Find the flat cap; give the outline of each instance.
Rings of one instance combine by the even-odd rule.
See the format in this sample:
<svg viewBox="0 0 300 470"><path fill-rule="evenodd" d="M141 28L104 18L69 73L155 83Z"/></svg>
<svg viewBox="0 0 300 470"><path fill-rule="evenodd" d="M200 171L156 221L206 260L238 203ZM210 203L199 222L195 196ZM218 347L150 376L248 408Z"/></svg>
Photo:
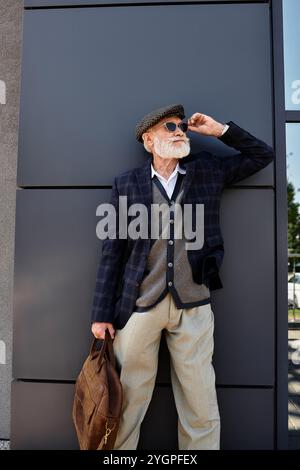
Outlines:
<svg viewBox="0 0 300 470"><path fill-rule="evenodd" d="M181 104L174 104L159 108L151 112L146 115L140 120L136 126L136 138L139 142L143 143L142 134L148 130L151 127L155 125L162 119L169 116L177 116L184 120L185 117L184 108Z"/></svg>

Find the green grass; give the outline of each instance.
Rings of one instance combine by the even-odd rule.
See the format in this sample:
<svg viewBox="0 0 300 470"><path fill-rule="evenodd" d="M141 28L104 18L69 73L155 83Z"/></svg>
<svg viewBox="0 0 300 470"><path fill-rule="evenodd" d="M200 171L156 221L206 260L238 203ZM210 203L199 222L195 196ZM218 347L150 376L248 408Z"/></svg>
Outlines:
<svg viewBox="0 0 300 470"><path fill-rule="evenodd" d="M296 308L295 311L295 319L299 321L300 321L300 309L298 308ZM288 318L289 320L293 320L294 319L293 310L294 309L289 309L288 312Z"/></svg>

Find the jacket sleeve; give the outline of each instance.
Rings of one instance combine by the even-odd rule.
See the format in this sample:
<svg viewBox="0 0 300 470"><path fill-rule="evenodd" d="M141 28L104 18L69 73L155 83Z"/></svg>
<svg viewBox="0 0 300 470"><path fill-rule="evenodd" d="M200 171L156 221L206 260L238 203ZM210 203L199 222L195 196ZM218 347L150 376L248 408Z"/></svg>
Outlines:
<svg viewBox="0 0 300 470"><path fill-rule="evenodd" d="M119 213L119 195L115 177L112 189L110 203L114 206L116 215L116 238L107 238L102 241L102 255L97 270L96 283L93 300L91 322L104 322L113 323L117 289L122 269L121 269L126 250L127 243L127 239L119 239L119 231L118 227Z"/></svg>
<svg viewBox="0 0 300 470"><path fill-rule="evenodd" d="M214 156L219 159L219 163L222 175L224 187L231 185L253 174L267 166L267 165L273 161L275 156L273 148L268 145L237 125L232 121L228 121L229 129L221 136L217 138L225 144L238 150L240 153L223 157L219 156Z"/></svg>

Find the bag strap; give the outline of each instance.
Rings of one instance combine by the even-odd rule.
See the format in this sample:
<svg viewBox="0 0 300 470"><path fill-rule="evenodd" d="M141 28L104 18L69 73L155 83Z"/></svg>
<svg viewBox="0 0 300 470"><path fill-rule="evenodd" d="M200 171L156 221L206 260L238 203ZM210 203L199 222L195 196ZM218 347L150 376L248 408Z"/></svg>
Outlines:
<svg viewBox="0 0 300 470"><path fill-rule="evenodd" d="M110 362L114 369L115 369L116 365L115 356L113 346L113 342L110 334L108 329L106 329L105 332L106 346L105 353L108 360Z"/></svg>
<svg viewBox="0 0 300 470"><path fill-rule="evenodd" d="M106 359L112 364L112 365L114 369L116 365L114 352L113 348L112 339L108 329L106 327L104 340L102 340L102 344L100 352L99 361L100 365L105 354ZM93 354L96 350L97 341L99 340L98 338L94 338L93 342L92 343L90 351L90 355L93 356Z"/></svg>

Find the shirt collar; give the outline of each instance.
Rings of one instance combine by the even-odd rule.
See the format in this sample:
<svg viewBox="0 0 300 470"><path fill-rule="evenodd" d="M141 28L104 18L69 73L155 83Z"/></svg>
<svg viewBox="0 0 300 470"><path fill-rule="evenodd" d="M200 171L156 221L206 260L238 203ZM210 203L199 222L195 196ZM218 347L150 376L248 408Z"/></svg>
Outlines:
<svg viewBox="0 0 300 470"><path fill-rule="evenodd" d="M168 181L177 174L177 172L184 174L186 173L186 170L179 165L179 162L177 162L176 166L172 173L167 180L155 170L151 162L151 179L155 175L160 178L166 180L164 181Z"/></svg>

